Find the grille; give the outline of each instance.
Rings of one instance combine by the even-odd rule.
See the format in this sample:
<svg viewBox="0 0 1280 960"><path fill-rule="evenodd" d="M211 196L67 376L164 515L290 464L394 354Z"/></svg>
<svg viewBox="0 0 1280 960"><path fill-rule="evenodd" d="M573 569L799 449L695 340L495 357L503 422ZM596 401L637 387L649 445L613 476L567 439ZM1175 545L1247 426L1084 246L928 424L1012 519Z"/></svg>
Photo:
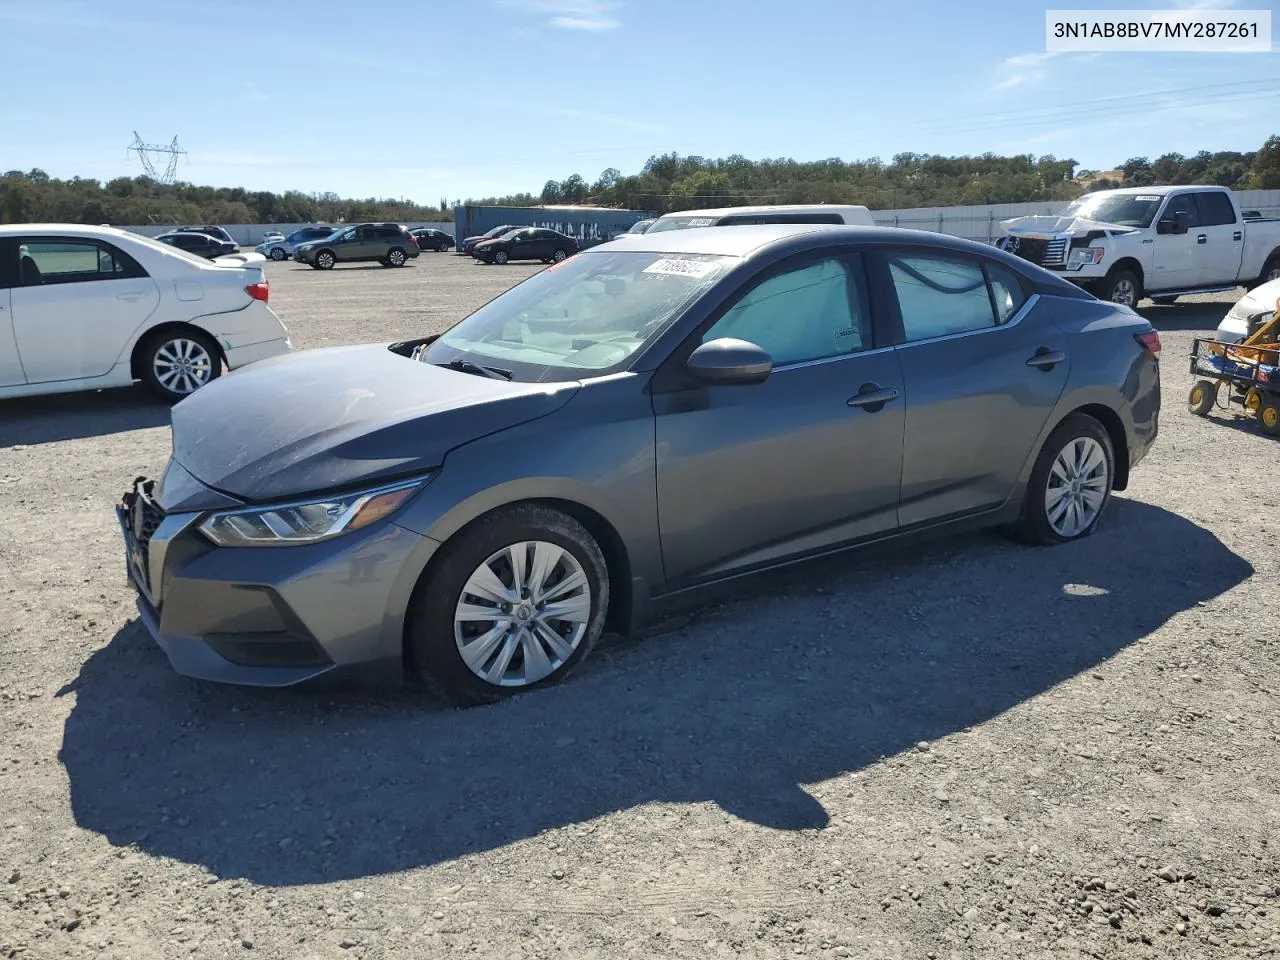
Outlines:
<svg viewBox="0 0 1280 960"><path fill-rule="evenodd" d="M1065 238L1056 238L1052 240L1030 237L1008 237L1004 246L1005 250L1031 262L1045 266L1060 266L1065 264L1069 240Z"/></svg>
<svg viewBox="0 0 1280 960"><path fill-rule="evenodd" d="M1049 241L1045 246L1040 263L1045 266L1054 265L1061 265L1065 262L1068 242L1067 238L1060 238Z"/></svg>
<svg viewBox="0 0 1280 960"><path fill-rule="evenodd" d="M153 499L138 497L136 509L141 516L140 532L137 539L141 545L147 546L155 532L165 517L165 513Z"/></svg>

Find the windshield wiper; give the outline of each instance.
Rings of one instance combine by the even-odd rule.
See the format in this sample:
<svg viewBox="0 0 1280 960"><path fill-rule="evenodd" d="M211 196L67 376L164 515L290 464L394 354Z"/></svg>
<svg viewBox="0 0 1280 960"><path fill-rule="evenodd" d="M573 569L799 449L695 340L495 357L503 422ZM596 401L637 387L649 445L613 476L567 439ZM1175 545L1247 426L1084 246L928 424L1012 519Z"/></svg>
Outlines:
<svg viewBox="0 0 1280 960"><path fill-rule="evenodd" d="M462 359L455 359L446 363L437 365L442 366L462 372L485 376L493 379L512 380L514 375L512 371L478 364Z"/></svg>

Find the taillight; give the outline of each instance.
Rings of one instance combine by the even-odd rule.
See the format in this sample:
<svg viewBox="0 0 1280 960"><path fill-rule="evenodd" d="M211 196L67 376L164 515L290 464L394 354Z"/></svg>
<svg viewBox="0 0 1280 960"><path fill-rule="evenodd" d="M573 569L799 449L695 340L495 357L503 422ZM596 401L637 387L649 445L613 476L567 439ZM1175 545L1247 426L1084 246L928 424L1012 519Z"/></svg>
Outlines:
<svg viewBox="0 0 1280 960"><path fill-rule="evenodd" d="M1161 343L1159 335L1156 330L1152 329L1147 331L1135 334L1135 339L1148 351L1158 360L1161 349Z"/></svg>
<svg viewBox="0 0 1280 960"><path fill-rule="evenodd" d="M269 298L269 286L268 282L265 281L249 285L245 289L251 298L264 302L267 302Z"/></svg>

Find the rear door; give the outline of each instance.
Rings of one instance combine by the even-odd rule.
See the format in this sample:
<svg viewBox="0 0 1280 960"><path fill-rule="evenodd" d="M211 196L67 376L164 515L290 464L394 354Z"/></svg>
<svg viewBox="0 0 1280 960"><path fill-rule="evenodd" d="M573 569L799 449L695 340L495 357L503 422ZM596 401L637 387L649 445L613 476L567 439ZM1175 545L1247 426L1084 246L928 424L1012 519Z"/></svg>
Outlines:
<svg viewBox="0 0 1280 960"><path fill-rule="evenodd" d="M1244 248L1243 225L1237 221L1237 212L1229 196L1224 191L1206 190L1192 194L1197 204L1199 227L1191 231L1196 237L1196 248L1199 261L1201 282L1207 284L1234 283L1239 276Z"/></svg>
<svg viewBox="0 0 1280 960"><path fill-rule="evenodd" d="M899 354L905 386L905 429L899 521L904 529L918 524L982 512L1002 505L1010 496L1034 444L1065 387L1070 367L1068 339L1037 306L1040 298L1028 295L1017 275L996 262L948 251L900 248L887 250L877 261L895 295L901 325Z"/></svg>
<svg viewBox="0 0 1280 960"><path fill-rule="evenodd" d="M19 237L19 285L10 292L13 331L28 383L90 378L104 375L112 369L136 332L157 308L161 296L155 283L132 257L105 241L75 237Z"/></svg>
<svg viewBox="0 0 1280 960"><path fill-rule="evenodd" d="M0 239L0 387L19 385L26 382L13 329L11 305L11 289L18 281L17 244L7 239Z"/></svg>

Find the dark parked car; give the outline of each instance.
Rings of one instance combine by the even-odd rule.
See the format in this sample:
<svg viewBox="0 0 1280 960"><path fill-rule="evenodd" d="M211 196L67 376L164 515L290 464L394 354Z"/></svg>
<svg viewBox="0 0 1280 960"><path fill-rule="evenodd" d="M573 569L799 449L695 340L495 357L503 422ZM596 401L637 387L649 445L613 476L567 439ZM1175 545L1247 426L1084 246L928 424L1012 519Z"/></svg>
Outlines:
<svg viewBox="0 0 1280 960"><path fill-rule="evenodd" d="M388 267L402 267L409 259L419 257L420 250L415 240L403 226L391 223L367 223L350 227L321 240L305 243L295 248L294 259L321 270L332 269L337 263L374 261Z"/></svg>
<svg viewBox="0 0 1280 960"><path fill-rule="evenodd" d="M201 257L212 259L229 254L238 253L239 247L234 243L201 233L186 231L174 231L157 236L154 239Z"/></svg>
<svg viewBox="0 0 1280 960"><path fill-rule="evenodd" d="M455 242L453 237L443 231L432 228L418 228L410 231L420 250L431 250L437 252L442 252L453 247Z"/></svg>
<svg viewBox="0 0 1280 960"><path fill-rule="evenodd" d="M117 511L142 619L180 673L208 680L287 686L329 673L412 669L434 692L462 705L485 702L558 681L584 659L605 627L627 634L690 589L900 534L997 525L1034 544L1062 544L1088 536L1156 439L1160 406L1158 334L1130 308L1101 301L1062 278L995 248L940 235L892 228L773 225L663 232L598 246L520 283L444 333L402 343L305 351L263 360L203 387L172 409L172 457L160 482L137 480Z"/></svg>
<svg viewBox="0 0 1280 960"><path fill-rule="evenodd" d="M235 240L225 228L219 226L209 225L204 226L190 226L178 227L174 232L183 232L203 234L236 246L238 250L238 245Z"/></svg>
<svg viewBox="0 0 1280 960"><path fill-rule="evenodd" d="M472 252L474 257L484 262L503 264L513 260L539 260L545 263L560 262L579 251L579 244L576 239L549 229L528 227L511 231L500 237L476 244Z"/></svg>
<svg viewBox="0 0 1280 960"><path fill-rule="evenodd" d="M499 237L513 230L521 229L521 225L503 225L495 227L481 235L465 238L458 250L459 254L471 254L476 245L481 242Z"/></svg>

